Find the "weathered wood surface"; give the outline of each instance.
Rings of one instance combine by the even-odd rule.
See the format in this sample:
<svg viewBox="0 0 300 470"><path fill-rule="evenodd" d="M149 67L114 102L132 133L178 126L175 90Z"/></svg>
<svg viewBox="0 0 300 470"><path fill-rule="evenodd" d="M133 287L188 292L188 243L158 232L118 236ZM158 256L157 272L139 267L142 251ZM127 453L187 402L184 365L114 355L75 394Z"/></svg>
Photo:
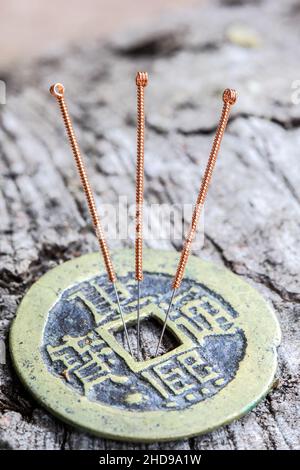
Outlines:
<svg viewBox="0 0 300 470"><path fill-rule="evenodd" d="M149 70L150 82L147 92L146 199L155 203L193 202L218 119L221 90L227 86L235 87L240 94L223 145L206 206L205 219L205 243L201 256L226 266L256 287L276 310L283 332L277 388L256 408L242 419L205 436L169 444L136 445L102 440L75 431L49 415L26 393L13 372L9 358L6 365L1 367L0 421L1 447L17 449L265 449L299 449L299 330L297 326L299 311L300 172L299 167L300 123L300 105L292 104L292 82L300 78L298 54L300 10L299 1L214 1L161 22L146 30L131 32L116 38L106 45L91 44L74 50L59 52L36 63L7 73L7 104L1 108L0 138L1 212L1 281L1 333L5 341L18 304L28 288L38 277L56 264L97 248L88 219L87 211L56 105L48 94L49 83L61 80L67 87L71 111L74 117L83 152L88 155L89 171L98 202L117 203L119 195L127 195L130 204L134 202L135 121L135 96L134 77L137 70ZM130 245L131 241L110 241L111 246ZM171 249L179 248L180 244L165 241L164 246ZM161 247L162 243L151 240L148 245Z"/></svg>

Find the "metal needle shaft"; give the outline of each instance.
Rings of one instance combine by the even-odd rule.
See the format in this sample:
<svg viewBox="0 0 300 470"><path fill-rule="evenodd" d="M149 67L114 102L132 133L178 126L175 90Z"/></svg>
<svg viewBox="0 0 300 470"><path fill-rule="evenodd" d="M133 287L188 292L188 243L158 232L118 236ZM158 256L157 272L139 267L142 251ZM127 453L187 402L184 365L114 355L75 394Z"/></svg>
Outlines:
<svg viewBox="0 0 300 470"><path fill-rule="evenodd" d="M116 287L116 283L113 283L115 293L117 301L119 312L120 313L123 325L127 343L130 351L131 356L133 356L133 353L130 342L128 332L125 321L122 309L121 308L118 292Z"/></svg>
<svg viewBox="0 0 300 470"><path fill-rule="evenodd" d="M171 299L168 308L167 312L163 326L159 340L158 344L156 349L155 356L157 356L158 351L160 347L164 334L166 327L168 318L170 313L174 298L176 289L173 289Z"/></svg>
<svg viewBox="0 0 300 470"><path fill-rule="evenodd" d="M102 255L109 280L113 283L114 288L116 295L119 312L121 316L130 352L132 353L127 329L120 303L116 285L117 278L113 267L108 248L97 210L92 190L89 182L84 164L77 141L74 131L72 123L65 100L64 95L65 90L63 84L57 83L50 87L50 93L57 99L60 109L75 161L87 202L90 214L93 224L95 232L99 245L100 251Z"/></svg>
<svg viewBox="0 0 300 470"><path fill-rule="evenodd" d="M223 94L223 106L221 116L207 164L198 195L195 207L193 212L191 224L183 247L175 276L172 283L173 291L172 297L167 312L166 317L158 345L156 352L157 353L162 340L173 301L175 290L179 288L181 284L185 269L190 253L193 240L195 236L198 223L208 190L209 185L221 143L229 117L231 106L236 102L237 96L235 90L230 89L226 89Z"/></svg>
<svg viewBox="0 0 300 470"><path fill-rule="evenodd" d="M141 355L140 338L140 282L138 279L137 283L138 287L138 296L137 315L137 352L138 358L139 360Z"/></svg>

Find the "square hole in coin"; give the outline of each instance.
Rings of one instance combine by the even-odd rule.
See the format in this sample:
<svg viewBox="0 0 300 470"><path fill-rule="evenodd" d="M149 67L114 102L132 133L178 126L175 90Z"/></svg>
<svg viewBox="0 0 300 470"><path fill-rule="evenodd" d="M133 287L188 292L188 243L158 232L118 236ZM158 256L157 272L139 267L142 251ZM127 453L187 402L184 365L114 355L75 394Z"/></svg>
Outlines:
<svg viewBox="0 0 300 470"><path fill-rule="evenodd" d="M141 355L143 360L147 360L154 357L157 346L162 329L162 324L155 317L149 317L141 320L140 324L141 350ZM161 356L177 348L181 343L175 335L166 327L160 349L158 352L157 356ZM137 359L137 321L136 323L127 325L128 334L136 361ZM123 328L122 330L112 332L117 340L128 353L129 350Z"/></svg>

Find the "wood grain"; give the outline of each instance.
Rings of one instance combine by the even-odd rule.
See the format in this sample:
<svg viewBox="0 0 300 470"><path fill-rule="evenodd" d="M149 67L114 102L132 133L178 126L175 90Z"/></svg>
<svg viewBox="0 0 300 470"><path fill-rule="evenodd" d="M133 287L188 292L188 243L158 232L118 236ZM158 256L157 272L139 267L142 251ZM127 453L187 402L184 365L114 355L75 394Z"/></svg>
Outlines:
<svg viewBox="0 0 300 470"><path fill-rule="evenodd" d="M137 70L148 70L151 80L147 93L147 128L145 162L145 199L150 203L192 203L197 192L219 115L221 91L228 86L238 89L240 99L233 110L205 208L205 245L199 255L229 268L258 289L275 309L283 332L277 387L259 406L242 419L205 436L174 443L144 445L120 443L98 439L75 431L49 415L34 402L19 383L7 357L7 364L0 367L0 436L2 448L29 449L299 449L299 329L297 325L300 307L299 268L300 173L299 168L300 122L300 105L292 103L292 82L300 78L297 48L299 37L300 3L295 1L275 2L264 0L257 2L223 0L176 15L140 31L127 32L102 45L95 43L55 54L6 74L7 104L2 106L0 121L1 234L0 249L1 333L5 341L18 304L29 286L50 268L77 255L97 249L84 199L56 107L48 93L51 82L60 81L65 84L72 113L98 203L117 203L120 194L126 195L130 203L134 203L135 122L135 74ZM157 242L149 240L146 245L179 250L181 241ZM133 245L132 240L109 240L111 246Z"/></svg>

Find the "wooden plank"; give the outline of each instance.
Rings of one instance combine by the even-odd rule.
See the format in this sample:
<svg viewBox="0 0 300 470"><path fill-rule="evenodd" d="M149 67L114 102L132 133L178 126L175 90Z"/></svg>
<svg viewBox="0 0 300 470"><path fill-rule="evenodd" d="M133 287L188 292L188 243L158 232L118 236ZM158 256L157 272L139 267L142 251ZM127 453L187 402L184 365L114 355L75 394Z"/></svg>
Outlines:
<svg viewBox="0 0 300 470"><path fill-rule="evenodd" d="M7 104L2 106L0 133L1 171L1 256L0 261L1 335L5 340L17 306L27 289L41 274L62 261L97 248L56 105L48 93L48 86L58 79L65 84L83 153L87 155L89 172L98 203L117 204L119 195L127 196L129 205L134 203L135 122L135 93L134 78L137 70L147 70L151 76L146 96L147 127L145 199L151 203L166 204L193 203L218 119L221 90L227 86L236 87L239 95L222 148L205 210L205 245L198 255L224 265L247 280L259 290L276 310L283 331L278 386L259 406L241 420L207 435L175 443L145 445L120 443L98 439L75 431L59 422L41 409L24 390L17 380L9 362L0 368L0 447L20 449L299 449L299 346L299 331L295 327L299 313L299 229L300 173L299 168L300 106L292 102L292 83L297 79L298 61L296 50L300 12L293 1L275 2L223 1L197 7L145 29L120 35L104 45L92 44L53 55L7 73ZM109 240L112 247L132 244L133 230L127 240ZM163 241L164 248L180 248L181 240ZM162 247L162 241L146 240L147 246Z"/></svg>

